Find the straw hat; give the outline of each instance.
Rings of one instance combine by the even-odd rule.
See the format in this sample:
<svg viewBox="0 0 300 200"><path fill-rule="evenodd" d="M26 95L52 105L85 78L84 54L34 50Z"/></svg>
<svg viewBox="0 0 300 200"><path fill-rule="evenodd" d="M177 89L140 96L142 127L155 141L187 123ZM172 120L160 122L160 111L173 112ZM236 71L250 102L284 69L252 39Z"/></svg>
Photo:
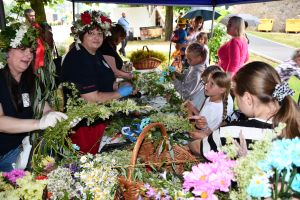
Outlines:
<svg viewBox="0 0 300 200"><path fill-rule="evenodd" d="M187 19L183 18L179 18L177 24L183 24L183 25L187 24Z"/></svg>

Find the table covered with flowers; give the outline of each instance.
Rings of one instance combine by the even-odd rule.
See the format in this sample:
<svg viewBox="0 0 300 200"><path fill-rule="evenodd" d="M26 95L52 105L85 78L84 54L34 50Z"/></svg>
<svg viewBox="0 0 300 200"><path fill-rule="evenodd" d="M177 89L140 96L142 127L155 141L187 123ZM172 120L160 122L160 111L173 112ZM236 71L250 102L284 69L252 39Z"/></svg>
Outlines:
<svg viewBox="0 0 300 200"><path fill-rule="evenodd" d="M245 157L237 157L238 152L232 138L228 137L226 146L219 152L210 152L205 155L206 159L190 157L183 161L178 158L178 148L182 149L180 153L187 151L182 147L190 140L185 132L194 130L193 126L186 117L185 110L180 106L183 101L172 86L171 79L174 68L166 67L161 70L135 74L133 84L142 91L142 98L134 99L116 100L102 104L91 104L79 99L71 98L67 105L67 111L68 119L59 123L56 127L46 129L43 135L35 146L29 172L19 169L0 174L0 199L106 199L241 199L299 199L300 185L300 175L298 170L300 166L300 138L274 140L281 127L265 133L265 138L252 144L252 149ZM72 133L72 128L80 121L84 119L91 123L98 118L110 121L106 133L106 142L101 146L101 153L94 155L89 154L83 155L78 147L69 140L68 135ZM120 180L129 181L129 187L125 186ZM128 190L134 195L125 195ZM179 166L184 166L182 171L178 170ZM74 90L74 86L68 86ZM151 153L149 147L153 148ZM149 104L154 106L149 108Z"/></svg>

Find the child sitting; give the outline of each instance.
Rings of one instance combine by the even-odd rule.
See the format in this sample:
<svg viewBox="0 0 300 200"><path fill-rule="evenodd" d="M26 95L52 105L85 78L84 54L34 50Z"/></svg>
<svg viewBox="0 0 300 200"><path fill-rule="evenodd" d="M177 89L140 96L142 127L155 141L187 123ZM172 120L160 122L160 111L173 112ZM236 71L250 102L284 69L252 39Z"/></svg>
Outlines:
<svg viewBox="0 0 300 200"><path fill-rule="evenodd" d="M272 129L277 126L281 122L287 124L281 135L278 137L289 138L300 137L300 113L295 101L292 98L293 91L288 86L287 82L281 82L279 75L273 67L263 62L252 62L241 68L233 78L234 87L233 87L239 109L247 116L252 118L244 121L233 122L215 131L210 135L197 143L195 143L191 150L197 154L202 154L211 150L217 151L221 146L225 144L225 137L228 133L234 138L239 139L241 134L245 138L247 145L253 141L262 139L264 134L263 130L268 129ZM199 119L196 124L201 125Z"/></svg>
<svg viewBox="0 0 300 200"><path fill-rule="evenodd" d="M220 71L215 71L210 77L209 75L208 81L205 86L205 93L208 97L205 102L204 105L201 109L199 115L193 116L189 118L197 120L196 126L195 126L198 131L190 133L190 136L195 140L203 138L209 135L213 131L219 128L221 124L225 120L227 116L227 112L228 96L230 91L231 83L231 79L229 75L224 72ZM230 114L232 111L234 107L230 107Z"/></svg>
<svg viewBox="0 0 300 200"><path fill-rule="evenodd" d="M188 69L187 69L181 74L176 77L175 76L173 77L174 81L174 86L176 90L177 90L184 100L191 100L194 104L198 103L193 101L196 100L198 93L203 86L202 80L201 79L201 75L203 71L205 68L204 61L206 57L206 52L205 48L201 45L197 43L192 43L187 47L186 52L187 61L190 65Z"/></svg>
<svg viewBox="0 0 300 200"><path fill-rule="evenodd" d="M196 37L198 43L202 44L205 48L207 51L207 56L205 62L206 66L209 66L209 49L207 45L208 43L208 37L207 33L203 32L200 32Z"/></svg>
<svg viewBox="0 0 300 200"><path fill-rule="evenodd" d="M198 96L194 97L195 100L193 102L188 100L188 101L185 102L185 107L186 107L188 112L188 116L199 115L201 109L204 105L205 101L207 97L205 94L205 85L208 81L209 76L215 72L218 71L223 71L221 67L217 65L212 65L210 66L204 70L201 76L202 81L203 85L198 93ZM227 117L229 117L232 115L233 111L232 112L233 104L233 100L230 94L229 93L228 98L227 113Z"/></svg>

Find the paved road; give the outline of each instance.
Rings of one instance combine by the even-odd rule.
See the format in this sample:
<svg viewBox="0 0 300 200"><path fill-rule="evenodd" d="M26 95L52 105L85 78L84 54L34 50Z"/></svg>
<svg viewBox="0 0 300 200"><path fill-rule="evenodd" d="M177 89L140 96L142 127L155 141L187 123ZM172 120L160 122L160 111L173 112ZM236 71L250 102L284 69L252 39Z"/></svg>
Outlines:
<svg viewBox="0 0 300 200"><path fill-rule="evenodd" d="M278 62L282 62L291 58L292 55L295 50L295 48L291 47L268 40L249 34L247 34L248 37L250 41L249 50L252 52Z"/></svg>

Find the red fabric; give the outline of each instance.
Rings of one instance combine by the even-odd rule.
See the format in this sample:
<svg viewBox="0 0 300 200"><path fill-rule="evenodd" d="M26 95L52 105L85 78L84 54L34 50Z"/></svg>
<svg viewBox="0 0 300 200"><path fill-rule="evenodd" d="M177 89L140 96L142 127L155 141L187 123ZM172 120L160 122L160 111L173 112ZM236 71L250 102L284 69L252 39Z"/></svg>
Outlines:
<svg viewBox="0 0 300 200"><path fill-rule="evenodd" d="M44 46L41 38L38 38L37 41L37 47L36 52L35 63L34 65L35 69L38 69L44 66L45 49L45 47Z"/></svg>
<svg viewBox="0 0 300 200"><path fill-rule="evenodd" d="M72 141L72 143L77 145L80 147L80 151L84 153L87 153L96 154L98 151L101 140L104 133L104 131L107 125L105 123L101 123L94 126L90 126L80 127L76 132L76 133L71 135L70 137Z"/></svg>
<svg viewBox="0 0 300 200"><path fill-rule="evenodd" d="M245 38L232 38L232 39L220 47L218 51L219 62L218 64L223 68L225 72L229 72L233 75L240 69L249 58L248 48L248 44Z"/></svg>

